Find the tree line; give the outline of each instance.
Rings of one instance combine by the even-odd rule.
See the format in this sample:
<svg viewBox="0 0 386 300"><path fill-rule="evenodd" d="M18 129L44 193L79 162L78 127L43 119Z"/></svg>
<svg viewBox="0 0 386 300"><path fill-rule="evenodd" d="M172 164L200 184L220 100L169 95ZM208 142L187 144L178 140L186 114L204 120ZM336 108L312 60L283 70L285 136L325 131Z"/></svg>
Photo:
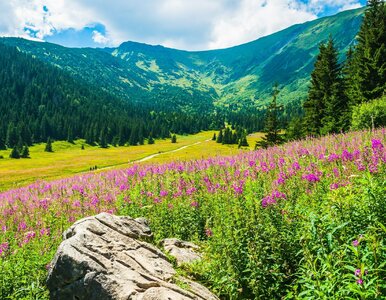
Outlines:
<svg viewBox="0 0 386 300"><path fill-rule="evenodd" d="M285 140L296 140L308 135L316 136L334 133L344 132L353 127L357 129L356 123L361 123L361 107L367 113L372 110L371 121L371 127L386 125L386 106L385 102L386 90L386 6L383 0L369 0L367 6L361 26L357 36L356 44L350 47L343 62L339 62L339 54L332 37L326 42L319 45L319 53L316 59L311 77L310 86L307 99L303 104L303 113L299 116L292 118L286 128L285 136L279 133L282 127L278 117L282 108L276 101L279 90L276 84L273 93L273 99L267 110L265 122L265 135L262 141L257 143L256 147L266 147L281 143Z"/></svg>

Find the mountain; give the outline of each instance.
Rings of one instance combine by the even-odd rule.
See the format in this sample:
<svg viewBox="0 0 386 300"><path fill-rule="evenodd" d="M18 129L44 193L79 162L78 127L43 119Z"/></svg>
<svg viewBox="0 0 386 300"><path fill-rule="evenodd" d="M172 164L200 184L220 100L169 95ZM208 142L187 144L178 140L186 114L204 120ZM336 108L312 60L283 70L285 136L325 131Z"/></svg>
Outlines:
<svg viewBox="0 0 386 300"><path fill-rule="evenodd" d="M135 103L146 103L159 111L177 110L186 113L196 113L217 111L236 112L253 112L264 107L269 100L273 83L278 82L281 88L279 102L297 105L306 98L309 78L318 49L318 45L332 36L343 57L349 46L353 44L361 22L364 8L342 12L336 15L297 25L249 43L226 49L191 52L132 42L126 42L115 48L94 49L90 48L68 48L53 44L30 41L18 38L1 38L0 43L15 46L21 51L32 55L42 61L47 62L67 71L73 76L100 87L111 94Z"/></svg>
<svg viewBox="0 0 386 300"><path fill-rule="evenodd" d="M90 84L81 79L76 79L67 72L50 64L41 61L12 47L0 43L0 150L5 144L10 148L17 146L20 150L25 144L30 145L37 142L45 142L49 137L58 140L67 140L71 141L76 138L85 138L88 143L92 144L96 142L105 147L106 143L123 145L127 143L133 145L142 144L147 136L168 138L171 131L177 133L194 133L207 128L213 121L209 116L201 118L197 122L197 116L171 112L166 113L156 112L149 106L144 103L135 104L102 90L98 86Z"/></svg>

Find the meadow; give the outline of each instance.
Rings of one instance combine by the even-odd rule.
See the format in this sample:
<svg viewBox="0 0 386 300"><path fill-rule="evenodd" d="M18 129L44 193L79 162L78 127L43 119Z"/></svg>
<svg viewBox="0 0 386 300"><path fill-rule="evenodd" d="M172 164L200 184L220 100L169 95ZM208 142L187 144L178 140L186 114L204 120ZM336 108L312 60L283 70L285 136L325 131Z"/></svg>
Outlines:
<svg viewBox="0 0 386 300"><path fill-rule="evenodd" d="M154 154L160 154L149 161L162 162L171 161L175 159L185 160L205 158L218 155L229 155L238 153L239 151L235 145L223 145L212 142L211 139L216 131L206 131L193 135L177 136L177 143L171 144L170 139L156 140L155 144L151 145L146 144L137 146L110 147L105 149L85 144L83 140L78 140L73 143L58 141L53 143L53 153L44 152L45 144L38 144L30 147L30 159L20 159L18 160L9 158L10 150L0 150L0 170L0 192L8 189L22 186L40 179L49 180L67 177L80 173L88 172L91 167L97 166L98 169L111 168L123 168L127 167L129 163L137 162L144 158ZM261 133L256 133L249 136L250 148L252 149L256 141L261 137ZM185 146L190 146L180 151L167 153ZM85 150L80 149L84 144Z"/></svg>
<svg viewBox="0 0 386 300"><path fill-rule="evenodd" d="M44 282L50 262L61 240L61 233L78 219L102 212L147 218L154 233L154 244L167 237L175 237L195 242L201 247L203 258L201 262L181 267L180 271L203 283L223 299L384 299L386 294L386 129L362 131L294 142L264 150L240 152L234 155L213 157L206 159L180 161L171 153L172 162L135 164L122 169L83 174L50 182L38 181L24 187L3 192L0 199L0 299L44 299L49 297Z"/></svg>

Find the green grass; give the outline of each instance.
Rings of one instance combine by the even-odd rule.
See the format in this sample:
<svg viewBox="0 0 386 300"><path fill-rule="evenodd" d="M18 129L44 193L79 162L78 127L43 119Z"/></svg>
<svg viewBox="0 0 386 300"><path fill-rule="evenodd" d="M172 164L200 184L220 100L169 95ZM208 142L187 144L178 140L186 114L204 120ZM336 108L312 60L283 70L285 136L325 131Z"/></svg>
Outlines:
<svg viewBox="0 0 386 300"><path fill-rule="evenodd" d="M177 160L181 160L205 158L218 155L231 155L240 151L235 145L229 146L218 144L210 140L215 131L206 131L195 135L183 136L177 136L177 144L171 144L170 139L158 140L152 145L114 147L111 146L107 149L103 149L96 146L85 145L85 149L81 151L81 145L84 144L84 140L78 140L73 144L67 142L59 141L53 143L53 153L44 152L45 144L40 144L30 147L30 159L9 159L10 150L1 150L0 153L4 158L0 160L0 191L18 187L28 184L40 179L48 180L68 177L75 174L83 172L89 172L91 167L97 166L99 170L106 168L127 168L129 163L138 161L150 155L161 153L161 154L146 162L165 162ZM201 141L201 144L194 145L177 152L167 153L169 151L175 150L181 147L197 143ZM251 149L254 146L255 140L259 138L259 134L255 134L250 139Z"/></svg>

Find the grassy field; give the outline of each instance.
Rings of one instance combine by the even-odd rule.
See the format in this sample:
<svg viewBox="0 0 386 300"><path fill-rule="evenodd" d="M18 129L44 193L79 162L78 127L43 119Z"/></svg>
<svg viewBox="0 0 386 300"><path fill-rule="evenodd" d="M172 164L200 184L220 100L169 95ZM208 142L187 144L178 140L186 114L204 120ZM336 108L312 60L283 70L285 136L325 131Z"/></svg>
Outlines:
<svg viewBox="0 0 386 300"><path fill-rule="evenodd" d="M53 143L53 153L44 152L45 144L40 144L30 147L30 159L9 159L10 150L0 151L0 156L4 157L0 162L0 191L25 185L40 179L47 180L66 177L79 173L89 171L90 167L97 166L99 170L109 168L124 168L128 166L129 162L138 162L142 159L154 154L160 154L146 161L147 162L164 162L178 160L196 159L219 155L231 155L240 151L236 145L222 145L211 141L214 131L206 131L195 135L183 136L177 136L177 144L172 144L169 139L161 140L157 140L154 145L131 146L119 147L111 147L104 149L94 146L85 145L85 149L81 150L81 145L84 144L84 140L78 140L73 144L66 142L59 141ZM258 133L250 136L248 140L252 149L256 141L262 135ZM173 152L170 152L185 146L189 147Z"/></svg>

